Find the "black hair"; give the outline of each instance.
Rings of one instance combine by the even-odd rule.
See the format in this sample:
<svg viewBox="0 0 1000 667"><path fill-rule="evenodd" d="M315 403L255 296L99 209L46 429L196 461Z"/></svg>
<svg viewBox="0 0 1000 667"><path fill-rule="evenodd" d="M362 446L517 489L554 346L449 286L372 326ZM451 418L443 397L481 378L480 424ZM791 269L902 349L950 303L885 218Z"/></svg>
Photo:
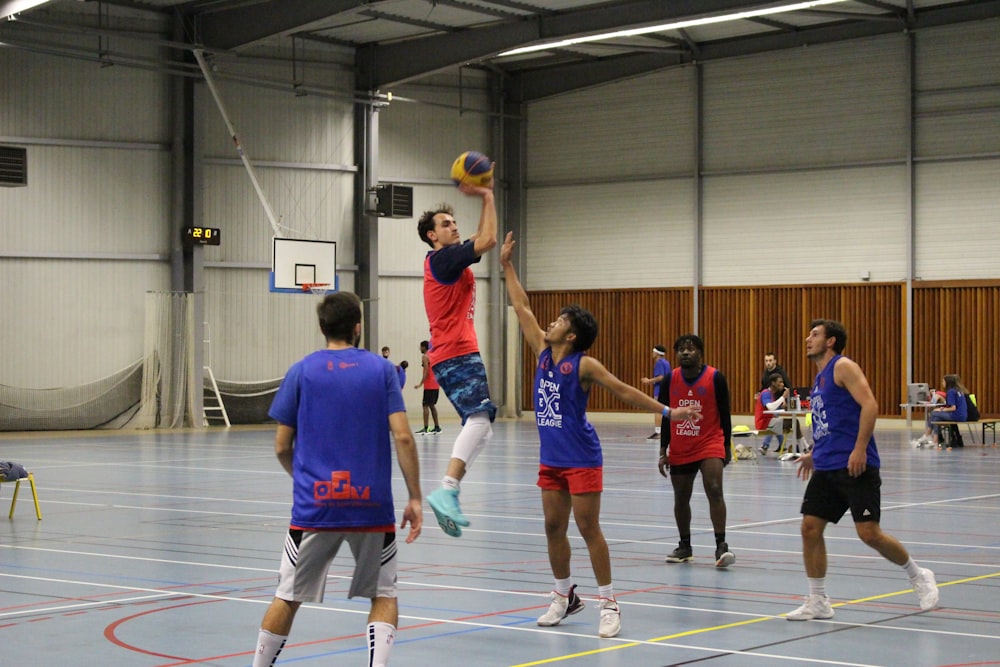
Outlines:
<svg viewBox="0 0 1000 667"><path fill-rule="evenodd" d="M355 327L362 321L362 311L360 297L350 292L336 292L325 296L323 300L317 307L317 311L320 329L328 341L342 341L353 345L355 341Z"/></svg>
<svg viewBox="0 0 1000 667"><path fill-rule="evenodd" d="M775 379L780 379L783 381L784 379L780 372L773 372L768 375L767 381L769 386L774 383Z"/></svg>
<svg viewBox="0 0 1000 667"><path fill-rule="evenodd" d="M400 362L400 367L405 370L409 367L408 361L404 360Z"/></svg>
<svg viewBox="0 0 1000 667"><path fill-rule="evenodd" d="M818 326L823 326L826 339L832 337L836 339L833 346L833 351L837 354L841 354L846 347L847 339L847 334L845 326L836 320L822 319L814 319L810 324L810 330Z"/></svg>
<svg viewBox="0 0 1000 667"><path fill-rule="evenodd" d="M419 346L422 351L426 352L429 348L429 341L425 340L421 341L420 340Z"/></svg>
<svg viewBox="0 0 1000 667"><path fill-rule="evenodd" d="M418 220L418 234L421 240L428 244L433 250L434 244L428 237L428 233L434 230L435 226L434 217L439 214L444 213L454 217L454 210L452 206L446 203L440 203L435 210L425 211Z"/></svg>
<svg viewBox="0 0 1000 667"><path fill-rule="evenodd" d="M702 339L698 335L689 333L679 336L673 346L674 351L677 352L683 347L689 344L693 346L703 357L704 353L704 344Z"/></svg>
<svg viewBox="0 0 1000 667"><path fill-rule="evenodd" d="M598 333L598 325L596 319L591 312L576 304L572 304L563 308L560 312L561 316L566 316L570 326L570 331L576 335L573 344L573 352L582 352L588 350L594 342Z"/></svg>

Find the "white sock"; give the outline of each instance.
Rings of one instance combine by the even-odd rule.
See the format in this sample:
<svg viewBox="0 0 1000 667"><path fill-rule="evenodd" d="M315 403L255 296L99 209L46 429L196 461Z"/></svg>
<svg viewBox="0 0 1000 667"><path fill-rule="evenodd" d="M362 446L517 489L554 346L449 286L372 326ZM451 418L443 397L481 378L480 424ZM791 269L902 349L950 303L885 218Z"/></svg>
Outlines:
<svg viewBox="0 0 1000 667"><path fill-rule="evenodd" d="M452 458L457 458L465 462L467 471L478 455L491 439L493 434L488 414L484 412L478 412L469 417L455 441L452 453Z"/></svg>
<svg viewBox="0 0 1000 667"><path fill-rule="evenodd" d="M908 576L911 581L915 580L919 576L921 569L915 562L911 557L902 567Z"/></svg>
<svg viewBox="0 0 1000 667"><path fill-rule="evenodd" d="M285 644L287 640L287 635L283 636L274 634L265 630L261 629L259 635L253 662L251 667L272 667Z"/></svg>
<svg viewBox="0 0 1000 667"><path fill-rule="evenodd" d="M561 596L568 597L572 588L572 576L564 579L554 578L555 586L554 591Z"/></svg>
<svg viewBox="0 0 1000 667"><path fill-rule="evenodd" d="M442 487L458 491L460 488L460 484L458 479L447 475L442 479Z"/></svg>
<svg viewBox="0 0 1000 667"><path fill-rule="evenodd" d="M603 585L598 587L599 598L603 599L614 600L614 588L612 583L607 585Z"/></svg>
<svg viewBox="0 0 1000 667"><path fill-rule="evenodd" d="M820 578L807 578L809 586L809 591L810 595L817 595L822 597L826 597L825 584L825 577Z"/></svg>
<svg viewBox="0 0 1000 667"><path fill-rule="evenodd" d="M657 434L661 434L661 427L657 426L656 428L655 426L655 433Z"/></svg>
<svg viewBox="0 0 1000 667"><path fill-rule="evenodd" d="M385 667L388 663L389 658L396 633L396 629L393 625L382 622L374 622L368 624L367 629L369 649L369 660L368 664L372 667Z"/></svg>

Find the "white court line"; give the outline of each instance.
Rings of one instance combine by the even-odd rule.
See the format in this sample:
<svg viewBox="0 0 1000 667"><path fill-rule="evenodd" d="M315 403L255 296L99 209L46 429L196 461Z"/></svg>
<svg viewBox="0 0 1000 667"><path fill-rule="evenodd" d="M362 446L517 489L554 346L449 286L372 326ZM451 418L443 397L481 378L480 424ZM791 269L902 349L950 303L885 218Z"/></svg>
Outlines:
<svg viewBox="0 0 1000 667"><path fill-rule="evenodd" d="M631 639L620 636L607 640L622 644L641 645L734 655L773 660L850 667L880 667L875 664L838 661L772 654L753 651L745 651L652 640ZM123 590L147 592L166 599L182 597L221 601L257 604L270 604L270 600L262 600L221 595L164 591L157 589L71 580L0 573L0 577ZM559 630L496 624L401 614L398 618L416 622L463 626L475 628L557 635L593 640L593 634L567 632L563 627ZM703 609L645 603L633 603L620 600L623 605L638 606L685 611L703 611L710 614L748 616L761 622L768 620L783 620L781 616L726 611L715 609ZM1000 639L996 636L912 628L903 628L879 623L877 628L937 635L992 639ZM329 613L368 614L368 610L304 604L303 607ZM845 623L825 620L816 623L862 628L871 628L870 624ZM425 584L429 587L496 593L510 593L510 591L483 589L463 589L459 587L443 587ZM18 612L22 615L33 615L59 610L61 606ZM702 632L722 631L729 628L705 628ZM515 593L519 595L528 595L544 599L540 594ZM111 601L97 604L111 604Z"/></svg>
<svg viewBox="0 0 1000 667"><path fill-rule="evenodd" d="M171 598L174 594L166 593L159 593L150 595L113 599L109 598L108 600L49 607L27 608L17 611L0 613L0 618L12 616L34 615L40 613L45 614L94 607L109 605L124 604L135 602Z"/></svg>

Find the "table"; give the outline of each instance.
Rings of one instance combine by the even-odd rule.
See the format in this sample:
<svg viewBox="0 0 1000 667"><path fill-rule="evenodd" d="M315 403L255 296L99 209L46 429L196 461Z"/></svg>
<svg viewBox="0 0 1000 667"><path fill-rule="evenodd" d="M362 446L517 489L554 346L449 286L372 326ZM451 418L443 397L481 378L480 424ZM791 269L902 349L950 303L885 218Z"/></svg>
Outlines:
<svg viewBox="0 0 1000 667"><path fill-rule="evenodd" d="M797 460L803 454L808 453L805 451L800 451L801 442L795 438L795 433L798 432L804 435L805 431L798 422L798 418L811 412L811 409L799 408L792 409L765 410L764 413L772 415L776 417L790 417L793 421L793 427L790 436L786 437L786 444L789 437L795 440L794 448L786 447L784 453L779 457L779 461Z"/></svg>

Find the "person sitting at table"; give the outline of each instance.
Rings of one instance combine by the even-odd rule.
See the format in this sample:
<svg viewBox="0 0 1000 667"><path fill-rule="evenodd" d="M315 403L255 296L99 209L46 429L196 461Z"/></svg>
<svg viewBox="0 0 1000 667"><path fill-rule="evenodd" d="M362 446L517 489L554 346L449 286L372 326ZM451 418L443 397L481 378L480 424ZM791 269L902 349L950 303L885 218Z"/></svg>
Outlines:
<svg viewBox="0 0 1000 667"><path fill-rule="evenodd" d="M911 444L919 446L928 445L940 446L941 428L936 422L945 421L968 421L967 406L965 396L969 392L962 383L959 375L955 374L944 375L944 385L946 393L945 405L927 411L925 433Z"/></svg>
<svg viewBox="0 0 1000 667"><path fill-rule="evenodd" d="M759 451L762 456L767 454L772 439L777 439L779 451L783 446L784 442L785 422L783 418L768 414L764 411L782 409L787 406L790 396L790 389L785 386L783 375L778 372L772 372L768 377L768 387L758 394L755 411L755 429L772 431L764 439Z"/></svg>

